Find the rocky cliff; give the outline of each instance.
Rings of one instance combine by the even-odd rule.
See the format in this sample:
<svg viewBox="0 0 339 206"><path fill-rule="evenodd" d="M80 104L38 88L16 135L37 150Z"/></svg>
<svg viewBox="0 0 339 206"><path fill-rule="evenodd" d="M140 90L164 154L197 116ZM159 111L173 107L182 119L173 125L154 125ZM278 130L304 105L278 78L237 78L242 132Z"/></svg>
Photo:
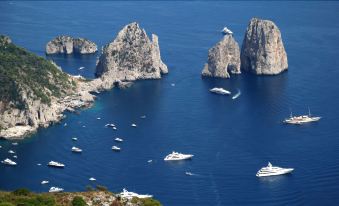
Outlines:
<svg viewBox="0 0 339 206"><path fill-rule="evenodd" d="M144 29L141 29L138 24L134 22L127 25L120 31L114 41L106 45L103 50L96 67L96 76L101 78L105 82L107 86L116 82L133 81L139 79L157 79L161 78L161 74L169 73L167 67L161 60L158 38L155 34L152 34L152 40L149 39Z"/></svg>
<svg viewBox="0 0 339 206"><path fill-rule="evenodd" d="M231 34L228 34L223 37L224 38L208 51L208 60L204 67L202 72L202 76L206 76L224 78L230 78L229 72L233 74L240 74L240 51L238 43L236 42L234 38Z"/></svg>
<svg viewBox="0 0 339 206"><path fill-rule="evenodd" d="M75 38L68 36L59 36L54 39L48 42L46 46L46 54L55 54L59 53L72 54L70 53L86 54L95 53L97 50L97 45L89 40L82 38Z"/></svg>
<svg viewBox="0 0 339 206"><path fill-rule="evenodd" d="M278 74L285 70L287 70L288 66L287 56L285 50L282 40L280 30L272 21L259 19L257 18L252 18L247 28L243 42L241 53L241 70L246 71L252 72L256 74L263 75L273 75Z"/></svg>
<svg viewBox="0 0 339 206"><path fill-rule="evenodd" d="M52 123L60 120L63 116L62 112L67 109L72 110L78 107L87 106L94 100L94 96L88 92L96 90L100 87L100 83L92 82L88 87L87 82L73 77L61 71L61 68L57 67L54 63L49 61L13 44L8 37L0 36L0 137L9 138L18 138L35 131L40 126L45 127Z"/></svg>

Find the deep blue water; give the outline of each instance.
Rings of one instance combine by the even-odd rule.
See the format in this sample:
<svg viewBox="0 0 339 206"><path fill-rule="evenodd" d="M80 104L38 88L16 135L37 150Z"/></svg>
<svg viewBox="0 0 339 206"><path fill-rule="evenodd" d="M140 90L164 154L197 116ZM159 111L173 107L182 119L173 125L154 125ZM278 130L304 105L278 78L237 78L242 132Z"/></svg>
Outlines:
<svg viewBox="0 0 339 206"><path fill-rule="evenodd" d="M339 2L139 2L49 2L0 2L0 32L9 35L15 43L44 57L45 43L59 34L66 34L89 38L101 46L111 41L123 25L137 20L149 33L156 33L159 37L162 58L169 68L170 73L160 80L136 82L133 87L126 90L115 89L100 94L94 106L77 114L69 113L63 122L41 130L30 138L20 141L18 146L12 146L9 142L1 141L0 159L9 158L8 149L16 150L18 167L0 166L0 189L7 190L24 187L37 191L47 191L50 185L63 187L68 191L85 190L89 177L95 177L98 184L104 185L113 191L121 191L124 187L133 191L152 194L165 205L339 205L339 98L338 94L339 60ZM281 30L289 62L289 71L277 76L267 77L244 74L226 79L201 79L200 72L207 58L207 51L222 37L219 31L225 25L231 28L240 46L249 19L254 16L273 20ZM66 72L93 78L97 54L86 56L51 56ZM314 114L324 117L320 122L301 126L284 125L280 122L289 115L290 107L294 113L306 113L309 106ZM258 179L255 175L259 168L266 165L268 161L280 166L296 168L292 175ZM193 160L179 163L166 163L162 158L173 150L195 154ZM238 99L210 94L207 90L220 85L235 93L239 88L243 93ZM121 153L114 153L111 149L114 137L124 137ZM46 164L50 159L66 163L65 169L48 168ZM74 144L85 150L80 156L69 151ZM104 124L114 122L118 128L118 132L105 128ZM43 186L39 183L46 178L52 184ZM185 175L185 170L197 174L193 176ZM79 137L79 142L72 142L72 136ZM130 124L135 122L139 127L131 129ZM81 66L87 67L82 71L77 70ZM138 118L145 113L146 119ZM146 161L150 159L154 161L150 164Z"/></svg>

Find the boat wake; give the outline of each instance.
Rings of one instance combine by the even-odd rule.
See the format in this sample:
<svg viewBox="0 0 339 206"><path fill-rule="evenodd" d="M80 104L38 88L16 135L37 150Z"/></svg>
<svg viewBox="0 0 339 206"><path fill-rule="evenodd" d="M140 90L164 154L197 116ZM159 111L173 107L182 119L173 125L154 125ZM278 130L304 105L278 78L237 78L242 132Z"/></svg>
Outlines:
<svg viewBox="0 0 339 206"><path fill-rule="evenodd" d="M232 97L233 100L236 99L241 95L241 92L238 88L238 92L233 96Z"/></svg>

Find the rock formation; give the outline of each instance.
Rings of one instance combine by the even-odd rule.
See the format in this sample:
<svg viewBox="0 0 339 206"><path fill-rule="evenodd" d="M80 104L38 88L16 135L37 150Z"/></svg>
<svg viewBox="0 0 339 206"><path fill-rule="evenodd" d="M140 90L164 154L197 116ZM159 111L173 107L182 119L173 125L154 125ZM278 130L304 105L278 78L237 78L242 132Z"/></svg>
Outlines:
<svg viewBox="0 0 339 206"><path fill-rule="evenodd" d="M229 72L233 74L240 74L240 51L239 46L231 34L229 34L224 36L222 40L209 50L208 56L208 60L204 67L202 72L202 76L206 76L224 78L230 78Z"/></svg>
<svg viewBox="0 0 339 206"><path fill-rule="evenodd" d="M132 81L139 79L157 79L161 78L161 74L169 73L167 67L162 61L160 55L160 51L158 41L158 37L152 33L152 42L148 37L144 29L141 29L138 24L134 22L127 25L120 31L114 41L106 45L103 50L96 67L96 76L100 78L109 85L117 82Z"/></svg>
<svg viewBox="0 0 339 206"><path fill-rule="evenodd" d="M243 42L241 52L241 69L244 71L249 71L261 75L273 75L278 74L285 70L287 70L288 66L287 56L284 47L281 36L280 30L272 21L259 19L257 18L252 18L247 28Z"/></svg>
<svg viewBox="0 0 339 206"><path fill-rule="evenodd" d="M86 54L95 53L97 50L97 45L94 43L86 39L82 38L75 38L68 36L59 36L54 39L48 42L46 46L46 54L55 54L59 53L72 54L70 53Z"/></svg>

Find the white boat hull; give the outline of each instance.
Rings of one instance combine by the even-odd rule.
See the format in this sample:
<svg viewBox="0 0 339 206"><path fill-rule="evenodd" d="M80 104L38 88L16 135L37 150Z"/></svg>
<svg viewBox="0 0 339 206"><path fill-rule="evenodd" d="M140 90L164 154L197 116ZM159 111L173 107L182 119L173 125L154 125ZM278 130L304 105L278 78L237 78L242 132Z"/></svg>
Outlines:
<svg viewBox="0 0 339 206"><path fill-rule="evenodd" d="M256 176L258 177L262 177L275 176L288 174L292 172L293 172L294 169L292 168L288 168L284 169L281 169L281 171L273 172L264 174L260 173L257 173Z"/></svg>

